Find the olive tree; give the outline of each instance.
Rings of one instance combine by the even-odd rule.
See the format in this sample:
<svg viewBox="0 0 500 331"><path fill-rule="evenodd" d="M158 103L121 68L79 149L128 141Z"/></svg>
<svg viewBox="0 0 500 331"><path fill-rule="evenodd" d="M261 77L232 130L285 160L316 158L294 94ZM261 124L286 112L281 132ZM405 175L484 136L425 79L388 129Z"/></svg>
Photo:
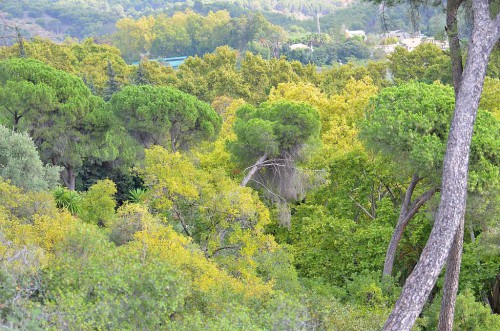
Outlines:
<svg viewBox="0 0 500 331"><path fill-rule="evenodd" d="M50 189L58 185L59 175L60 168L56 166L46 165L43 164L32 140L27 133L19 133L0 125L0 176L11 181L15 185L23 189L39 191Z"/></svg>

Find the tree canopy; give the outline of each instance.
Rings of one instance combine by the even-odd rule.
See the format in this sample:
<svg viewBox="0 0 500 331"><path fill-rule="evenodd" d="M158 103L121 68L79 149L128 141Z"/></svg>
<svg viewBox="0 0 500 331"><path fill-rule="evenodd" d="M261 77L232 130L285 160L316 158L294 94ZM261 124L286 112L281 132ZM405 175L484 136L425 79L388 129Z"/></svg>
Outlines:
<svg viewBox="0 0 500 331"><path fill-rule="evenodd" d="M40 159L38 152L31 138L25 133L16 132L12 130L0 125L0 176L6 180L10 180L12 184L27 190L44 191L53 188L58 185L60 168L56 166L44 165Z"/></svg>
<svg viewBox="0 0 500 331"><path fill-rule="evenodd" d="M221 118L209 105L188 94L171 87L155 87L147 85L141 86L127 86L121 91L113 95L110 101L110 107L117 117L122 120L130 135L145 147L157 145L169 146L173 152L179 149L186 149L200 141L214 139L217 135L221 126Z"/></svg>
<svg viewBox="0 0 500 331"><path fill-rule="evenodd" d="M74 170L81 165L83 157L92 153L92 148L97 141L90 142L88 131L93 113L103 109L103 103L101 99L92 95L81 79L32 59L18 59L14 58L0 62L0 93L5 94L0 103L0 114L3 124L20 131L27 130L40 151L42 160L51 164L63 166L66 170L63 179L67 186L74 188L75 184ZM18 94L19 89L22 93Z"/></svg>

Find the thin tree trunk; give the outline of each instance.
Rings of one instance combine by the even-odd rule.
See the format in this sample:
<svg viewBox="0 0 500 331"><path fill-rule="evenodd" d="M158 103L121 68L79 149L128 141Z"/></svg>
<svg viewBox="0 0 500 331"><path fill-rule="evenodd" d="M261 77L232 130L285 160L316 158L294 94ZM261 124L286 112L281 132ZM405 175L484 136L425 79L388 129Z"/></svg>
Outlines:
<svg viewBox="0 0 500 331"><path fill-rule="evenodd" d="M421 179L414 173L408 187L405 193L405 196L403 200L399 217L394 231L385 256L383 275L391 275L396 252L397 246L402 236L402 234L407 224L404 224L404 219L405 219L410 205L413 192L418 183Z"/></svg>
<svg viewBox="0 0 500 331"><path fill-rule="evenodd" d="M496 279L496 281L494 287L492 291L488 297L488 300L490 304L493 313L496 314L500 314L500 274L497 274Z"/></svg>
<svg viewBox="0 0 500 331"><path fill-rule="evenodd" d="M465 213L467 186L469 152L473 129L490 54L496 42L500 36L500 14L493 22L490 18L488 0L473 0L474 26L470 42L467 60L456 100L455 111L451 125L443 167L443 175L441 201L436 219L428 241L416 266L404 285L401 295L387 320L383 330L392 330L403 331L411 329L422 309L445 263L456 234Z"/></svg>
<svg viewBox="0 0 500 331"><path fill-rule="evenodd" d="M71 166L65 166L65 171L61 173L61 176L64 184L68 189L73 191L75 190L76 182L76 176L74 172L74 168Z"/></svg>
<svg viewBox="0 0 500 331"><path fill-rule="evenodd" d="M248 183L258 171L262 168L263 164L267 159L268 158L268 154L266 152L262 157L258 159L256 163L251 167L248 173L244 178L240 185L241 187L245 187Z"/></svg>
<svg viewBox="0 0 500 331"><path fill-rule="evenodd" d="M187 225L182 215L177 208L174 207L173 209L176 215L181 223L182 226L187 236L192 237L192 235L189 230Z"/></svg>
<svg viewBox="0 0 500 331"><path fill-rule="evenodd" d="M383 276L389 275L388 276L392 275L393 268L398 244L402 237L403 233L410 221L418 211L428 200L434 196L438 189L434 189L427 191L417 198L413 204L410 209L404 208L405 202L403 205L401 213L397 224L390 241L386 254L386 259L385 257ZM408 195L408 189L407 192ZM411 193L410 196L411 199Z"/></svg>
<svg viewBox="0 0 500 331"><path fill-rule="evenodd" d="M464 220L463 218L455 235L455 239L452 246L447 260L445 277L442 300L438 326L438 331L452 331L454 318L455 305L459 282L459 278L463 246L464 226Z"/></svg>
<svg viewBox="0 0 500 331"><path fill-rule="evenodd" d="M457 96L458 92L463 72L462 55L458 31L458 23L457 18L458 10L463 1L464 0L447 0L446 17L446 30L448 38L450 48L450 52L452 67L452 73L454 89Z"/></svg>

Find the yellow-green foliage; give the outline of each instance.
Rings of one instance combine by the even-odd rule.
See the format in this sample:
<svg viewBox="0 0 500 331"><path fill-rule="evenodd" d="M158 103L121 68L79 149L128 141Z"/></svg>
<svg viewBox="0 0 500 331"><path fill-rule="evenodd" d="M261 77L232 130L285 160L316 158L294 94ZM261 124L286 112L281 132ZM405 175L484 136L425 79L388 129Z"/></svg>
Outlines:
<svg viewBox="0 0 500 331"><path fill-rule="evenodd" d="M321 166L327 159L325 155L332 156L363 148L357 137L358 133L357 123L363 118L371 98L377 94L378 88L373 84L373 80L368 75L358 80L352 78L348 80L345 86L339 94L335 94L329 97L318 88L311 84L307 83L280 83L277 88L272 88L269 97L269 101L289 100L309 103L317 108L321 116L323 149L317 153L318 162Z"/></svg>
<svg viewBox="0 0 500 331"><path fill-rule="evenodd" d="M79 213L80 218L85 222L95 224L102 226L106 226L110 220L114 218L114 211L116 204L114 197L117 191L116 186L111 180L107 179L99 181L88 189L88 191L82 194L82 199L80 205L81 209Z"/></svg>
<svg viewBox="0 0 500 331"><path fill-rule="evenodd" d="M236 110L246 103L243 99L234 99L227 97L219 97L212 103L212 107L222 116L223 120L221 131L216 141L212 143L206 142L202 144L198 149L194 151L196 156L199 160L201 168L207 170L215 168L220 169L224 169L227 174L231 172L238 167L237 166L232 159L229 152L226 147L228 142L236 141L236 136L233 130L233 126L236 119Z"/></svg>
<svg viewBox="0 0 500 331"><path fill-rule="evenodd" d="M259 307L274 296L273 281L266 282L256 276L237 279L208 259L191 239L178 233L171 226L161 226L162 222L149 213L144 206L133 204L124 205L118 211L116 220L110 224L112 232L119 231L131 224L133 229L127 229L127 244L116 247L106 239L105 233L94 224L84 224L64 210L58 210L50 195L46 194L47 205L33 211L29 205L44 201L39 194L25 193L4 181L0 181L0 263L1 279L10 282L4 285L10 295L18 295L23 299L11 307L10 296L8 309L22 309L23 316L43 329L58 330L64 327L73 330L88 330L103 329L110 325L123 330L135 330L142 323L154 329L170 320L174 315L182 320L198 312L217 318L222 310L227 314L228 305L242 309L245 305ZM35 293L43 289L45 303L36 318L29 309L38 305L27 300ZM103 187L114 187L108 183L102 182ZM244 200L240 203L249 203L251 209L252 201ZM20 319L16 325L24 325ZM240 213L248 212L242 207ZM42 277L45 283L38 283Z"/></svg>
<svg viewBox="0 0 500 331"><path fill-rule="evenodd" d="M110 238L116 245L121 245L133 240L136 232L151 230L161 225L160 222L148 212L147 208L143 205L135 203L126 203L117 210L116 216L109 226L110 230Z"/></svg>
<svg viewBox="0 0 500 331"><path fill-rule="evenodd" d="M233 273L248 277L255 277L255 255L264 250L271 251L277 248L272 236L265 235L264 228L270 221L269 211L251 189L241 187L226 175L223 170L217 169L206 170L199 168L185 156L178 153L170 153L161 147L156 146L146 151L145 167L141 170L148 192L151 206L157 211L164 214L178 230L192 236L201 247L207 256L215 258Z"/></svg>
<svg viewBox="0 0 500 331"><path fill-rule="evenodd" d="M498 79L486 77L485 80L480 104L480 108L487 111L491 112L497 119L500 119L500 105L499 101L500 89L500 80Z"/></svg>
<svg viewBox="0 0 500 331"><path fill-rule="evenodd" d="M137 240L129 244L130 249L145 250L148 256L164 259L183 272L186 281L192 285L193 296L207 296L214 295L221 296L217 300L231 300L231 297L238 296L248 299L262 298L272 294L272 284L266 284L257 278L242 281L235 278L218 268L216 264L206 259L203 253L193 245L191 239L179 234L170 227L165 227L151 232L145 231L138 232L135 237ZM217 302L213 302L211 308L214 314L222 307L217 307ZM222 298L224 292L227 297Z"/></svg>
<svg viewBox="0 0 500 331"><path fill-rule="evenodd" d="M23 43L29 58L37 59L53 67L81 77L88 82L92 84L98 93L102 94L108 79L106 72L108 61L110 61L116 73L116 78L119 83L123 84L128 82L128 77L132 71L132 67L127 65L120 55L120 51L115 47L105 44L96 44L92 38L86 39L79 43L77 40L67 39L62 45L49 40L35 37L32 41ZM18 56L18 45L11 46L0 49L0 58L5 59Z"/></svg>

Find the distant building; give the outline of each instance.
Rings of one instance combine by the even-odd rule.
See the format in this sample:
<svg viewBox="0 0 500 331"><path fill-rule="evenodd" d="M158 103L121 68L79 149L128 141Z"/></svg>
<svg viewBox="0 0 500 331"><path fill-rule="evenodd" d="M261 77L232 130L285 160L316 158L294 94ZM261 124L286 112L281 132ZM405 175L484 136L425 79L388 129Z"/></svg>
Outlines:
<svg viewBox="0 0 500 331"><path fill-rule="evenodd" d="M296 43L298 44L293 44L289 46L290 48L290 50L304 49L308 49L312 51L313 50L312 47L310 47L306 45L301 43Z"/></svg>
<svg viewBox="0 0 500 331"><path fill-rule="evenodd" d="M389 45L384 45L377 47L380 48L384 51L385 54L390 54L394 52L396 48L402 46L399 44L387 44Z"/></svg>
<svg viewBox="0 0 500 331"><path fill-rule="evenodd" d="M448 40L442 41L437 40L434 38L431 37L427 38L423 41L426 42L431 43L439 47L443 50L445 50L449 48L449 45Z"/></svg>
<svg viewBox="0 0 500 331"><path fill-rule="evenodd" d="M346 39L347 38L360 37L364 40L366 40L366 35L365 31L361 30L353 30L351 31L346 29L345 32Z"/></svg>
<svg viewBox="0 0 500 331"><path fill-rule="evenodd" d="M409 33L403 30L392 30L394 31L389 31L381 36L385 37L383 38L396 38L401 40L402 39L410 38L411 36Z"/></svg>
<svg viewBox="0 0 500 331"><path fill-rule="evenodd" d="M187 56L183 56L179 57L163 58L161 58L156 60L162 64L171 66L173 69L177 69L185 60L188 57Z"/></svg>
<svg viewBox="0 0 500 331"><path fill-rule="evenodd" d="M414 37L416 38L407 38L403 39L400 41L404 48L405 47L408 51L412 51L423 42L423 39L419 37Z"/></svg>
<svg viewBox="0 0 500 331"><path fill-rule="evenodd" d="M183 63L187 57L188 56L183 56L179 57L161 58L153 59L149 60L152 61L158 62L166 66L170 66L174 69L176 69ZM133 65L139 65L139 62L134 62Z"/></svg>

